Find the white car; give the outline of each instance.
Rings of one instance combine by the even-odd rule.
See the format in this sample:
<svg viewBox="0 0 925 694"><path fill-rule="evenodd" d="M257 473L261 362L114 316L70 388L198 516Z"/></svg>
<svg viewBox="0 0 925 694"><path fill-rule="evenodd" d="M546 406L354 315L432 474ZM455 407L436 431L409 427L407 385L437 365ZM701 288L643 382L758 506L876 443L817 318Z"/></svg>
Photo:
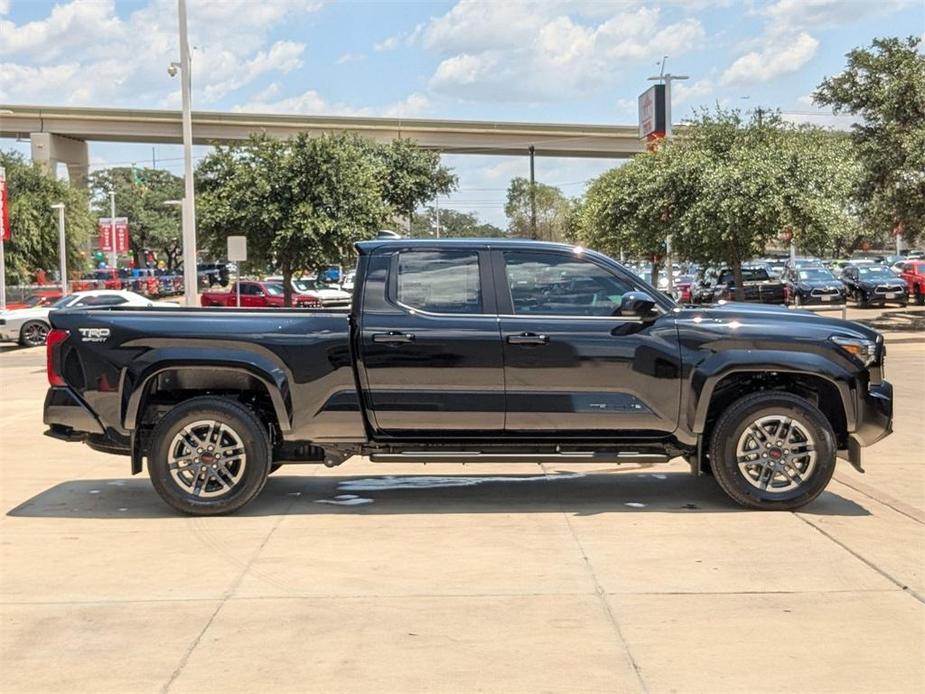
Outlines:
<svg viewBox="0 0 925 694"><path fill-rule="evenodd" d="M316 297L320 301L322 308L349 308L352 300L351 294L333 285L329 285L315 278L302 278L292 278L292 287L297 293ZM267 277L266 282L275 282L282 283L282 276Z"/></svg>
<svg viewBox="0 0 925 694"><path fill-rule="evenodd" d="M346 273L344 277L340 288L344 291L352 294L354 287L355 283L356 271L351 271Z"/></svg>
<svg viewBox="0 0 925 694"><path fill-rule="evenodd" d="M38 346L44 343L50 328L49 313L54 310L70 308L97 306L131 306L142 307L156 305L153 301L139 294L124 290L89 290L66 295L53 304L35 308L20 309L0 312L0 341L9 341L18 342L24 346Z"/></svg>

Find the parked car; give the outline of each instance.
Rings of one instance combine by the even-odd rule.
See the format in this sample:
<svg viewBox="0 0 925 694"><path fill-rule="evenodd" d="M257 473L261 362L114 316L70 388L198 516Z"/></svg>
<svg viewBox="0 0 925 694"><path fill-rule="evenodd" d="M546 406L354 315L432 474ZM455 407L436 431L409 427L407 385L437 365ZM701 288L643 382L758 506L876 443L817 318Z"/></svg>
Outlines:
<svg viewBox="0 0 925 694"><path fill-rule="evenodd" d="M49 313L62 309L95 306L117 306L122 305L140 307L152 306L153 302L148 298L130 291L120 290L90 290L68 294L52 304L10 311L0 312L0 341L18 342L24 346L38 346L44 344L50 329Z"/></svg>
<svg viewBox="0 0 925 694"><path fill-rule="evenodd" d="M39 290L30 295L23 302L9 302L5 305L7 310L13 310L29 308L38 308L55 303L63 296L60 290Z"/></svg>
<svg viewBox="0 0 925 694"><path fill-rule="evenodd" d="M897 277L884 266L864 264L862 265L850 265L844 268L842 275L842 281L846 288L847 295L861 307L875 306L884 306L888 303L894 303L903 306L907 305L908 300L906 283L901 279Z"/></svg>
<svg viewBox="0 0 925 694"><path fill-rule="evenodd" d="M284 288L282 284L268 281L243 281L232 283L228 291L213 291L203 292L200 296L200 304L205 307L236 307L238 303L237 285L240 284L240 306L247 308L281 308L285 306ZM314 296L304 295L294 291L292 295L292 306L299 308L321 308L320 300Z"/></svg>
<svg viewBox="0 0 925 694"><path fill-rule="evenodd" d="M908 294L917 305L921 305L925 304L925 260L912 260L904 263L900 277L906 284Z"/></svg>
<svg viewBox="0 0 925 694"><path fill-rule="evenodd" d="M345 274L343 281L340 288L344 291L352 294L354 287L355 283L356 271L350 271Z"/></svg>
<svg viewBox="0 0 925 694"><path fill-rule="evenodd" d="M846 300L846 294L844 284L831 271L821 266L807 266L795 269L788 268L783 275L782 279L785 284L788 302L800 306L805 305L844 304Z"/></svg>
<svg viewBox="0 0 925 694"><path fill-rule="evenodd" d="M338 312L250 311L230 314L188 309L54 311L48 343L48 392L43 416L50 436L129 457L133 474L141 471L144 460L156 491L174 510L203 516L238 510L259 493L275 466L292 463L340 464L355 455L368 455L372 462L656 463L685 455L695 473L708 470L734 501L752 509L793 509L812 501L827 486L839 456L860 467L861 449L891 432L892 387L883 377L885 353L881 334L860 324L787 308L732 303L713 308L683 308L609 258L589 250L532 240L380 240L359 243L358 300L349 316ZM82 340L87 329L106 339Z"/></svg>
<svg viewBox="0 0 925 694"><path fill-rule="evenodd" d="M679 303L686 304L692 302L692 287L696 278L692 275L680 275L674 279L674 285L673 298Z"/></svg>
<svg viewBox="0 0 925 694"><path fill-rule="evenodd" d="M330 285L315 278L292 278L292 288L301 295L315 298L323 308L349 308L352 298L351 294L335 286ZM268 282L274 282L282 284L283 278L278 276L266 278Z"/></svg>
<svg viewBox="0 0 925 694"><path fill-rule="evenodd" d="M784 284L777 278L772 278L765 266L742 266L742 276L745 302L751 302L777 304L785 304ZM737 301L734 270L730 267L722 267L717 272L715 282L712 286L712 301L724 300L729 301Z"/></svg>

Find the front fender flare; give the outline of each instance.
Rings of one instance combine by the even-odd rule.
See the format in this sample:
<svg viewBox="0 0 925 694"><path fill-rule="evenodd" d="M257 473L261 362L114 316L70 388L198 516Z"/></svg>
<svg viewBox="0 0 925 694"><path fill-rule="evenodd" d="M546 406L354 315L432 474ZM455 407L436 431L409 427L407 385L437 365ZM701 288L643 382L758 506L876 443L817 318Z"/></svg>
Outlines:
<svg viewBox="0 0 925 694"><path fill-rule="evenodd" d="M726 376L743 372L771 372L804 375L822 378L831 383L838 391L845 416L848 432L854 431L857 422L856 399L857 378L854 374L831 360L814 353L789 352L785 353L761 350L731 350L717 353L698 365L691 375L690 381L693 406L687 408L688 422L693 433L702 434L705 430L709 405L716 387Z"/></svg>

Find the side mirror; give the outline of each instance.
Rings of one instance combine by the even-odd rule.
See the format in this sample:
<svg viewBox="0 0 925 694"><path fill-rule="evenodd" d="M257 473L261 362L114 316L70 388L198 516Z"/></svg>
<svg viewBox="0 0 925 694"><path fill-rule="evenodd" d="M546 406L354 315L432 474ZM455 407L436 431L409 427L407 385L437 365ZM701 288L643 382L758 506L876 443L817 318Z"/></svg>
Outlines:
<svg viewBox="0 0 925 694"><path fill-rule="evenodd" d="M620 306L620 316L627 316L646 317L650 315L656 303L654 299L647 293L639 291L630 291L623 295Z"/></svg>

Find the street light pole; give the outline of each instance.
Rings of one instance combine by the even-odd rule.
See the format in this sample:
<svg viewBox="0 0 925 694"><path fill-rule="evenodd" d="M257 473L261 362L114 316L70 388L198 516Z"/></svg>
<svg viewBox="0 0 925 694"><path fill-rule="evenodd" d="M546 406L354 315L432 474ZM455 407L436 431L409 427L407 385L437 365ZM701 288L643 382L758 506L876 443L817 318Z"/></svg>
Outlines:
<svg viewBox="0 0 925 694"><path fill-rule="evenodd" d="M59 248L59 270L62 293L63 296L68 294L68 287L66 263L66 247L65 224L65 205L61 203L51 205L52 209L57 210L58 216Z"/></svg>
<svg viewBox="0 0 925 694"><path fill-rule="evenodd" d="M118 263L117 256L117 240L115 210L115 190L109 190L110 202L110 211L111 215L110 220L110 241L111 245L110 258L110 265L112 268L116 268Z"/></svg>
<svg viewBox="0 0 925 694"><path fill-rule="evenodd" d="M181 95L182 105L182 133L183 137L185 192L182 209L182 227L184 278L184 293L186 304L191 307L197 305L198 286L197 277L197 261L194 188L192 160L191 76L191 67L187 25L186 0L178 0L178 11L180 54Z"/></svg>
<svg viewBox="0 0 925 694"><path fill-rule="evenodd" d="M672 106L671 85L674 80L686 80L690 78L685 75L674 75L664 72L664 68L667 57L666 55L662 62L660 75L656 76L652 76L647 79L650 81L660 81L664 83L665 87L665 137L670 138L672 134ZM666 237L667 289L669 294L673 293L674 283L672 269L671 239L670 235Z"/></svg>

